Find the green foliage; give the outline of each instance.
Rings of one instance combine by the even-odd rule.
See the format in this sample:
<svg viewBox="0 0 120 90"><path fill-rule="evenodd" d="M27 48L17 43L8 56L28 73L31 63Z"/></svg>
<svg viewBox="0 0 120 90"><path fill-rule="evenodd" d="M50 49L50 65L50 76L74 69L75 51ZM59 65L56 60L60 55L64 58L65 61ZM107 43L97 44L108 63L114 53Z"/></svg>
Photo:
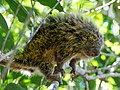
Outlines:
<svg viewBox="0 0 120 90"><path fill-rule="evenodd" d="M0 43L1 41L0 46L0 50L2 47L2 43L4 42L5 36L8 32L9 31L8 26L5 19L4 18L0 12L0 28L1 26L0 31ZM8 49L9 49L13 48L14 44L13 37L11 33L10 34L10 35L7 40L5 48L6 47ZM9 46L8 44L9 42Z"/></svg>
<svg viewBox="0 0 120 90"><path fill-rule="evenodd" d="M118 9L118 6L120 6L120 3L115 2L113 5L112 10L113 8L113 13L116 13L114 15L116 16L112 17L120 24L120 9Z"/></svg>
<svg viewBox="0 0 120 90"><path fill-rule="evenodd" d="M51 8L59 1L56 0L39 0L37 1L46 6L49 6ZM60 11L60 12L63 11L63 8L59 3L56 8L56 9Z"/></svg>
<svg viewBox="0 0 120 90"><path fill-rule="evenodd" d="M10 83L6 86L5 90L15 90L13 89L18 90L26 90L20 86L20 85L12 83Z"/></svg>
<svg viewBox="0 0 120 90"><path fill-rule="evenodd" d="M36 81L41 81L42 79L40 76L36 75L32 77L31 78L31 82L39 86L40 84L41 83Z"/></svg>
<svg viewBox="0 0 120 90"><path fill-rule="evenodd" d="M75 82L75 84L74 89L83 90L85 89L85 86L84 81L82 77L78 77L74 80Z"/></svg>
<svg viewBox="0 0 120 90"><path fill-rule="evenodd" d="M11 32L6 42L5 49L8 50L12 49L14 46L14 42L13 37ZM5 37L8 31L7 32L3 30L5 29L0 28L0 43L1 41L0 46L0 50L1 50L3 43L5 39Z"/></svg>
<svg viewBox="0 0 120 90"><path fill-rule="evenodd" d="M101 48L101 53L100 55L89 62L87 62L88 67L87 65L85 68L90 70L90 69L94 70L94 68L101 69L105 67L114 65L119 62L115 62L118 60L119 61L120 55L120 8L119 10L120 2L115 1L111 3L111 0L82 0L62 0L62 2L56 6L52 13L54 15L64 11L67 12L71 12L83 14L83 16L90 18L94 21L97 26L102 34L104 38L104 45L102 49ZM24 0L21 4L21 0L0 0L0 51L2 48L2 46L6 36L10 29L10 33L5 45L5 50L3 51L9 51L14 48L14 44L18 39L21 30L28 15L29 14L32 7L30 0ZM0 77L0 90L31 90L29 89L38 90L47 90L49 85L50 85L50 82L49 82L41 76L36 76L29 77L20 73L10 70L5 79L3 80L2 81ZM41 19L41 18L45 18L46 15L47 17L47 12L49 12L54 6L58 1L59 0L36 0L36 3L34 7L34 13L30 19L30 24L32 24L32 29L30 26L25 30L24 34L20 43L20 45L27 41L28 37L29 37L32 30L34 31L35 26L39 25L42 20ZM120 77L108 77L110 78L102 79L97 79L88 81L89 85L89 90L96 90L97 87L99 90L103 90L105 87L109 90L119 90L120 86ZM72 84L71 79L71 75L67 73L66 73L64 77L63 78L63 84L59 86L59 90L67 90L71 87L75 90L85 90L85 78L81 76L77 77L73 82ZM120 67L119 65L106 70L101 70L103 75L104 74L108 74L112 72L119 73L120 73ZM94 76L98 74L99 73L93 72L92 73L88 75L93 76ZM105 3L109 3L109 5L105 6L104 7ZM0 67L1 72L3 69L3 67ZM35 0L31 1L34 2ZM11 22L14 21L13 23ZM2 71L0 74L1 75Z"/></svg>
<svg viewBox="0 0 120 90"><path fill-rule="evenodd" d="M91 80L90 82L89 80L89 89L91 90L95 90L96 88L96 81L95 80Z"/></svg>
<svg viewBox="0 0 120 90"><path fill-rule="evenodd" d="M8 32L8 26L4 18L0 12L0 22L1 20L0 24L1 28L6 32Z"/></svg>
<svg viewBox="0 0 120 90"><path fill-rule="evenodd" d="M20 22L24 22L27 17L28 13L28 12L25 8L25 7L20 4L22 3L20 3L16 0L6 0L6 1L9 5L13 12L16 13L18 9L18 11L17 16Z"/></svg>

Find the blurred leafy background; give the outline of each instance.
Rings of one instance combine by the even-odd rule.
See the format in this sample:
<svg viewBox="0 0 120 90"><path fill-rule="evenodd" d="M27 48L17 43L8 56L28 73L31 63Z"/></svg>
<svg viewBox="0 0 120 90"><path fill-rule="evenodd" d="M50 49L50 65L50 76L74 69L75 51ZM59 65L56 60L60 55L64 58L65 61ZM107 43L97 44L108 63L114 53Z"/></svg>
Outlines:
<svg viewBox="0 0 120 90"><path fill-rule="evenodd" d="M114 65L115 63L116 66L111 68L110 70L106 70L102 72L104 73L108 73L115 72L119 73L120 71L119 67L120 55L120 36L119 32L120 28L120 0L62 0L57 6L50 14L56 15L61 12L67 12L72 13L70 12L78 13L81 15L85 16L90 19L92 19L99 29L100 33L103 35L104 39L104 44L101 50L101 54L99 56L88 62L86 62L87 64L86 69L91 68L89 67L102 68ZM30 21L27 28L26 28L24 33L19 43L20 44L22 44L26 42L29 37L30 37L32 32L34 32L34 28L36 28L48 14L48 13L54 6L58 1L56 0L0 0L0 50L5 53L6 53L13 49L19 37L21 31L24 25L24 23L27 17L31 10L32 9L34 9L30 18ZM12 70L10 70L7 74L6 78L4 80L0 79L0 90L48 90L48 86L50 85L50 82L43 78L43 76L38 76L36 75L30 76L19 73L21 72L16 72ZM109 77L104 80L100 79L97 79L89 81L89 90L120 90L120 77ZM66 73L64 77L63 78L63 84L59 86L58 90L85 90L85 82L83 77L81 76L77 77L74 81L71 81L71 77L69 73ZM4 46L3 44L5 40L9 32L9 35L6 41L6 43ZM0 74L2 73L3 68L4 67L0 66L1 73ZM90 74L94 76L95 72L94 74ZM34 4L35 1L35 6Z"/></svg>

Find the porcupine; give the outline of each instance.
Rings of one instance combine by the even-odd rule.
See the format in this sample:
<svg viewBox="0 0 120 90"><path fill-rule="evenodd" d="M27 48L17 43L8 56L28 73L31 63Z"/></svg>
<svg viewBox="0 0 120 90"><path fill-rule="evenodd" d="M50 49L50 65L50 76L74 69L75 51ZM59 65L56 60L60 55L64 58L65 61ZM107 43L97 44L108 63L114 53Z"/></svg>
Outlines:
<svg viewBox="0 0 120 90"><path fill-rule="evenodd" d="M92 21L85 19L81 16L74 14L62 14L64 15L53 16L49 16L39 29L38 31L31 40L26 46L25 49L22 54L16 57L13 63L16 64L20 65L19 64L30 67L37 67L43 73L45 77L51 81L59 81L61 84L61 78L59 73L64 74L63 66L65 62L70 61L70 64L69 64L72 68L71 73L75 73L75 64L78 60L96 56L99 55L101 47L103 43L102 37L97 28L93 23Z"/></svg>

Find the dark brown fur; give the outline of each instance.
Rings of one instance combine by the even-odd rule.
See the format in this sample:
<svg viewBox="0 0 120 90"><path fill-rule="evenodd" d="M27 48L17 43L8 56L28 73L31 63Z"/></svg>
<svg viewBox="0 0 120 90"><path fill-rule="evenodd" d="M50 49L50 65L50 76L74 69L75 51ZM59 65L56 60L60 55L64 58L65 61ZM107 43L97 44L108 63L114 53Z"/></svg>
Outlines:
<svg viewBox="0 0 120 90"><path fill-rule="evenodd" d="M43 74L50 80L53 81L58 80L60 83L61 81L60 77L58 73L60 73L64 74L64 70L62 68L63 64L67 61L71 61L69 65L73 68L71 72L74 73L75 73L75 62L78 60L86 58L93 57L99 55L101 46L102 46L102 37L98 31L98 30L94 24L91 21L85 20L80 16L71 14L64 14L66 15L53 16L49 16L46 21L41 27L37 33L28 44L22 54L16 58L14 62L23 64L23 65L27 66L38 67ZM54 68L55 64L57 66Z"/></svg>

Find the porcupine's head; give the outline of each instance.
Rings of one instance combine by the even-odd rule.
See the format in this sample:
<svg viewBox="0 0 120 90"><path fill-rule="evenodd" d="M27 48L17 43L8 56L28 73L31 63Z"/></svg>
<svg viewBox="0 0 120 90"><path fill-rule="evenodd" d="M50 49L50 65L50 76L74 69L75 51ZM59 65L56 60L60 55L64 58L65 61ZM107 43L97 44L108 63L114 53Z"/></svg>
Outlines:
<svg viewBox="0 0 120 90"><path fill-rule="evenodd" d="M69 22L73 24L75 29L74 28L75 32L73 32L73 33L75 37L74 41L76 42L73 43L73 47L74 45L76 50L77 48L76 52L81 55L82 55L83 58L92 57L98 56L100 53L101 46L103 45L103 40L102 36L99 32L97 28L93 23L94 22L87 20L89 19L82 19L84 18L78 15L73 16L69 17L71 18Z"/></svg>
<svg viewBox="0 0 120 90"><path fill-rule="evenodd" d="M93 56L98 56L100 53L101 46L103 45L103 40L102 36L99 32L95 25L90 21L86 21L82 23L82 27L83 25L81 32L79 32L78 38L81 39L83 44L82 43L83 46L82 47L83 49L81 53L85 55L86 56L95 57Z"/></svg>
<svg viewBox="0 0 120 90"><path fill-rule="evenodd" d="M64 35L63 36L60 37L66 39L66 42L62 43L61 45L67 48L66 51L67 53L67 50L70 54L71 53L75 55L78 54L78 58L79 57L87 58L87 56L93 57L99 55L101 47L103 44L102 36L101 35L95 25L90 21L87 20L89 19L84 19L83 17L85 16L81 16L77 14L65 14L61 15L55 18L52 17L50 20L53 22L51 23L63 23L60 25L64 25L61 27L62 26L57 26L59 27L61 32L64 32L60 33ZM66 33L64 34L63 34L64 33Z"/></svg>

